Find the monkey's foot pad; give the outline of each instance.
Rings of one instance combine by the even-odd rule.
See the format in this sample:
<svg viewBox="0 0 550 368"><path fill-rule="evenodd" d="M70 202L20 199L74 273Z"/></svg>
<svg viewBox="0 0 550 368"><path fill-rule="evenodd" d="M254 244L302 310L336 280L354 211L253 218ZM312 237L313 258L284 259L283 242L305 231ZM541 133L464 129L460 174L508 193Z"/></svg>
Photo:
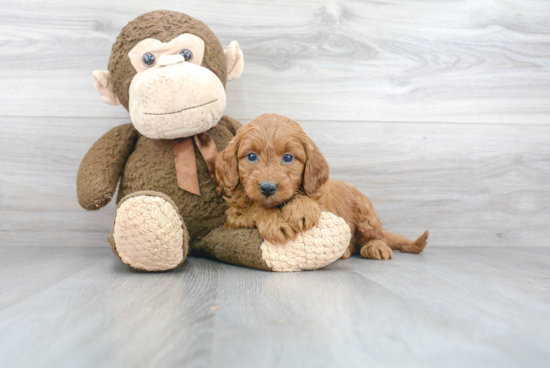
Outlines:
<svg viewBox="0 0 550 368"><path fill-rule="evenodd" d="M288 241L284 244L276 244L265 241L261 244L262 258L271 270L281 272L288 272L319 269L335 261L340 258L350 244L351 236L350 228L343 219L328 212L323 212L317 225L308 231L299 234L295 240Z"/></svg>
<svg viewBox="0 0 550 368"><path fill-rule="evenodd" d="M159 196L143 195L126 197L118 206L112 237L114 251L118 254L122 262L136 269L147 271L163 271L175 268L183 262L187 256L188 242L188 236L184 224L171 200Z"/></svg>

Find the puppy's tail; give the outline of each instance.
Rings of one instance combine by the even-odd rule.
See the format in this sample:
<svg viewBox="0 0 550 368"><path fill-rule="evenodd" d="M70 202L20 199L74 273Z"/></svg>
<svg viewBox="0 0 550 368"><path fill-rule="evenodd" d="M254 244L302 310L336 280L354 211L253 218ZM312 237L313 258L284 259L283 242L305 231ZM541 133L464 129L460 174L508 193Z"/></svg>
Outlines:
<svg viewBox="0 0 550 368"><path fill-rule="evenodd" d="M384 240L388 246L392 249L397 249L402 252L409 253L418 253L422 252L426 245L429 234L428 230L427 230L414 242L399 234L389 233L391 232L384 231Z"/></svg>

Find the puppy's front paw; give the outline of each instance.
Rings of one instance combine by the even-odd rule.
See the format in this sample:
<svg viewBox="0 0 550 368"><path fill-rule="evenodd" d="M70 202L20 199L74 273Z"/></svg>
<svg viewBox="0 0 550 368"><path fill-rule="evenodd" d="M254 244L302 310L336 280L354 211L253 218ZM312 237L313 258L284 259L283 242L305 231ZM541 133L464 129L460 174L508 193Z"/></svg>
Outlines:
<svg viewBox="0 0 550 368"><path fill-rule="evenodd" d="M282 215L292 229L297 232L301 232L306 231L314 227L318 222L321 216L321 209L318 203L309 198L305 197L306 198L295 199L282 208Z"/></svg>
<svg viewBox="0 0 550 368"><path fill-rule="evenodd" d="M314 227L317 223L320 217L321 212L319 208L319 211L315 211L308 213L290 213L287 219L289 226L297 232L301 232L306 231Z"/></svg>
<svg viewBox="0 0 550 368"><path fill-rule="evenodd" d="M259 222L257 225L259 233L264 239L272 243L280 244L284 244L288 240L293 240L296 238L297 234L289 225L286 221L279 220L279 221L270 222L264 221Z"/></svg>
<svg viewBox="0 0 550 368"><path fill-rule="evenodd" d="M230 208L230 210L226 211L227 215L227 219L225 225L227 228L232 229L249 228L253 228L254 226L254 222L247 216L242 214L229 212L233 209Z"/></svg>

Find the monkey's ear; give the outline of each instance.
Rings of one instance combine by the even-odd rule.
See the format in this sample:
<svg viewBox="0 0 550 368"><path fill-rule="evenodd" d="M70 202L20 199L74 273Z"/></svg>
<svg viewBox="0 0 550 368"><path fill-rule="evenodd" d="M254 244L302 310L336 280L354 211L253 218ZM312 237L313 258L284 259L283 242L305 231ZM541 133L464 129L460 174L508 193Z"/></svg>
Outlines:
<svg viewBox="0 0 550 368"><path fill-rule="evenodd" d="M229 45L224 51L226 57L227 67L227 81L229 82L237 79L241 76L244 66L244 57L242 52L237 42L238 41L232 41Z"/></svg>
<svg viewBox="0 0 550 368"><path fill-rule="evenodd" d="M120 101L113 91L112 87L111 78L109 71L98 70L93 72L94 85L96 89L99 93L103 101L111 105L119 105Z"/></svg>

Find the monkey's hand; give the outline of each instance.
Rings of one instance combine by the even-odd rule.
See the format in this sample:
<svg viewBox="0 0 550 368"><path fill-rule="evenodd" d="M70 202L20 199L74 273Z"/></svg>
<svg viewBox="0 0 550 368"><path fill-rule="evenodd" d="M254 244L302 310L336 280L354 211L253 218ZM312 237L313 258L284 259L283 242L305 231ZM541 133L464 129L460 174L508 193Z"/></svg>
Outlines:
<svg viewBox="0 0 550 368"><path fill-rule="evenodd" d="M77 176L77 194L80 205L87 210L96 210L108 204L113 196L116 189L116 186L125 164L130 154L133 150L139 134L131 124L123 124L112 129L95 142L85 156L81 163Z"/></svg>
<svg viewBox="0 0 550 368"><path fill-rule="evenodd" d="M283 218L295 232L301 232L309 230L317 224L321 216L321 209L317 201L305 195L298 194L295 198L285 205L282 209L282 216Z"/></svg>

